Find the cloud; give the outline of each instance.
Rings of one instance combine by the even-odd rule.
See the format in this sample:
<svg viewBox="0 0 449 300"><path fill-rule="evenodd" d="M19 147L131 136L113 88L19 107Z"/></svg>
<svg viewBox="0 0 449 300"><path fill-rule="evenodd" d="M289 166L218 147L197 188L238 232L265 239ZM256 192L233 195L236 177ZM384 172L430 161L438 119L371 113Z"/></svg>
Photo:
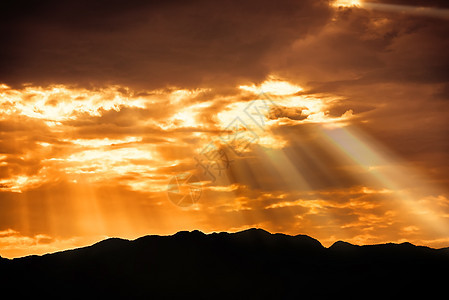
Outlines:
<svg viewBox="0 0 449 300"><path fill-rule="evenodd" d="M326 1L282 1L278 3L249 1L123 1L62 3L48 0L25 5L21 2L5 4L0 22L3 46L0 50L0 238L5 237L5 249L18 255L27 250L20 245L40 245L36 252L68 246L72 237L122 236L130 238L149 233L169 234L183 229L236 230L254 226L292 234L307 233L327 244L339 239L362 243L408 240L442 245L447 239L447 218L448 126L447 19L360 7L337 7ZM181 209L171 202L166 193L168 181L181 173L194 173L200 178L203 189L201 199L195 206ZM440 1L376 1L385 4L425 5L440 8L448 6Z"/></svg>
<svg viewBox="0 0 449 300"><path fill-rule="evenodd" d="M2 250L2 257L10 258L29 255L31 253L37 255L79 247L88 245L101 238L105 238L105 236L87 237L86 236L82 237L79 236L62 239L52 237L45 234L38 234L31 236L24 235L19 232L12 229L9 229L0 231L0 247Z"/></svg>
<svg viewBox="0 0 449 300"><path fill-rule="evenodd" d="M337 9L333 19L316 34L299 39L286 49L282 59L274 59L273 64L278 64L278 69L280 74L290 78L296 78L298 82L309 82L310 86L323 85L321 91L340 86L368 83L373 84L381 82L404 82L439 83L447 81L447 68L449 61L443 50L447 48L447 20L422 18L411 15L373 10L368 10L362 7L351 7Z"/></svg>
<svg viewBox="0 0 449 300"><path fill-rule="evenodd" d="M183 87L214 86L245 81L260 81L270 72L264 62L266 57L276 55L293 41L316 31L328 20L331 10L326 1L280 1L275 4L269 1L222 1L218 2L202 1L101 1L94 4L89 1L82 1L75 4L64 4L50 0L37 3L11 3L4 8L1 26L3 43L0 64L1 68L0 81L9 84L31 82L36 85L44 85L56 82L67 84L90 85L118 84L149 89L175 85ZM20 17L10 18L13 14Z"/></svg>

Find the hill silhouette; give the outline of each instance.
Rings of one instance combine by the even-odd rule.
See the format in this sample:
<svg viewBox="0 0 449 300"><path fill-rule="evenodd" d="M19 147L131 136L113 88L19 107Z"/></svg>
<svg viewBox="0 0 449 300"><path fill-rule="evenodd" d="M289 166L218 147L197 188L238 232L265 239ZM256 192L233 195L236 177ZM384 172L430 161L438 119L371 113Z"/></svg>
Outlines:
<svg viewBox="0 0 449 300"><path fill-rule="evenodd" d="M205 299L226 298L249 299L286 299L334 297L338 296L364 298L377 296L384 298L424 295L428 298L432 294L445 293L448 279L447 272L449 268L449 249L432 249L407 243L358 246L340 240L328 248L323 247L320 242L306 235L291 236L283 234L273 234L261 229L251 229L235 233L213 233L207 235L199 231L179 232L172 236L145 236L132 241L118 238L110 238L86 247L38 256L30 256L12 259L0 259L0 280L3 292L12 291L15 297L43 295L47 298L190 298Z"/></svg>

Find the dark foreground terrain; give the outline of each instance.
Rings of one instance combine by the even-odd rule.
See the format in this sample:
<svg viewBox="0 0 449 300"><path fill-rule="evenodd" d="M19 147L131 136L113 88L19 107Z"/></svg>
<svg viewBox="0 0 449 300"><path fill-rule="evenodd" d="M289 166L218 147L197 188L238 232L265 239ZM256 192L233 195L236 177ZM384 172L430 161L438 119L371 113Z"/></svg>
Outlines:
<svg viewBox="0 0 449 300"><path fill-rule="evenodd" d="M46 298L143 298L147 299L160 298L214 299L218 298L253 299L267 298L280 299L307 299L339 296L362 299L375 297L402 299L408 296L422 296L428 300L433 294L445 299L449 290L449 248L437 249L415 246L409 243L356 246L340 241L326 249L317 240L303 235L293 236L274 234L258 229L251 229L233 234L217 233L206 235L198 231L178 233L172 236L146 236L132 241L115 238L108 239L87 247L39 256L30 256L11 260L0 258L0 281L4 297L10 289L14 293L7 298L42 295Z"/></svg>

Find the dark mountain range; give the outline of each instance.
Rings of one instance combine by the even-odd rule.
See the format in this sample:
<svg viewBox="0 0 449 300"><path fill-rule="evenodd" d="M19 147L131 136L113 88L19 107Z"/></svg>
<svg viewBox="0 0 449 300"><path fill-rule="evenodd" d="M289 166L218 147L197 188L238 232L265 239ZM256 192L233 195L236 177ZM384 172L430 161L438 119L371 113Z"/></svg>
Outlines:
<svg viewBox="0 0 449 300"><path fill-rule="evenodd" d="M292 236L281 234L272 234L260 229L251 229L236 233L214 233L206 235L198 231L178 233L172 236L145 236L132 241L116 238L111 238L87 247L44 255L0 260L0 280L4 296L11 291L14 298L26 296L52 298L181 298L214 299L218 298L259 299L263 298L280 299L317 298L342 296L353 298L400 298L421 295L428 298L432 295L444 296L447 292L449 263L449 248L433 249L408 243L359 246L340 241L325 249L316 239L303 235Z"/></svg>

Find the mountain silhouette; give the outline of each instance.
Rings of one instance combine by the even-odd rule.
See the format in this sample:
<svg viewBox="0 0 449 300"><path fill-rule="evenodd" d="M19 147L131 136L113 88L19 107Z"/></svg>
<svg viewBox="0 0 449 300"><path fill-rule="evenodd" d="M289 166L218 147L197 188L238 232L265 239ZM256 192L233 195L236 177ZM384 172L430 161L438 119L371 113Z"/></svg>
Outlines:
<svg viewBox="0 0 449 300"><path fill-rule="evenodd" d="M273 234L261 229L251 229L235 233L219 233L205 234L196 230L191 232L181 231L172 236L145 236L132 241L118 238L110 238L86 247L49 254L11 259L0 258L0 278L3 294L10 292L16 297L43 296L47 298L133 298L168 299L172 298L221 299L304 299L330 297L368 298L372 297L399 298L422 295L427 298L431 295L445 294L447 290L449 263L449 248L435 249L405 243L358 246L340 240L327 249L318 241L306 235Z"/></svg>

